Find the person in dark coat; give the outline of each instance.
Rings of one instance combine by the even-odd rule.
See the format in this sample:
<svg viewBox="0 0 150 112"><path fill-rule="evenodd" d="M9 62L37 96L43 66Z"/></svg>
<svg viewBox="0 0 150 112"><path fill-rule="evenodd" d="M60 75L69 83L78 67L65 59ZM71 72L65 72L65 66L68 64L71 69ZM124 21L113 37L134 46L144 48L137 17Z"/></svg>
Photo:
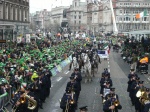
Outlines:
<svg viewBox="0 0 150 112"><path fill-rule="evenodd" d="M28 104L26 103L21 103L20 99L22 99L20 98L24 96L24 94L23 96L24 92L20 90L13 96L15 97L11 100L13 100L12 110L15 110L15 112L27 112L27 108Z"/></svg>
<svg viewBox="0 0 150 112"><path fill-rule="evenodd" d="M81 85L82 77L80 72L78 68L75 68L73 73L70 75L76 78L75 79L79 84L79 89L81 92ZM80 93L79 92L79 94L80 94Z"/></svg>
<svg viewBox="0 0 150 112"><path fill-rule="evenodd" d="M150 107L150 103L148 103L146 104L145 105L143 109L143 112L149 112ZM149 99L150 97L150 89L148 88L146 88L146 93L148 96Z"/></svg>
<svg viewBox="0 0 150 112"><path fill-rule="evenodd" d="M132 105L136 105L135 104L136 92L135 94L136 89L139 85L139 81L141 79L138 77L136 77L134 81L134 78L133 81L131 85L130 93L130 97L131 99Z"/></svg>
<svg viewBox="0 0 150 112"><path fill-rule="evenodd" d="M34 82L30 84L31 90L30 91L34 93L35 96L38 100L38 108L39 106L42 110L43 109L42 104L41 97L41 93L40 95L41 91L41 85L39 83L39 78L34 78Z"/></svg>
<svg viewBox="0 0 150 112"><path fill-rule="evenodd" d="M66 94L65 92L62 98L61 97L60 108L64 111L62 112L67 112L65 111L70 112L75 112L77 103L76 100L76 96L71 94L73 93L72 92L70 88L66 88ZM73 95L73 99L72 97Z"/></svg>
<svg viewBox="0 0 150 112"><path fill-rule="evenodd" d="M36 101L37 105L34 110L30 110L28 107L26 112L38 112L38 97L37 99L33 92L29 91L32 89L30 85L29 84L25 90L25 93L29 96L30 96L31 99ZM26 101L27 101L27 100L26 99ZM28 100L28 102L29 102L29 101Z"/></svg>
<svg viewBox="0 0 150 112"><path fill-rule="evenodd" d="M71 75L70 80L67 84L66 89L69 88L71 88L72 91L75 92L77 102L78 100L80 90L79 83L76 81L74 76L72 76Z"/></svg>
<svg viewBox="0 0 150 112"><path fill-rule="evenodd" d="M103 78L101 78L100 83L100 87L101 87L100 91L100 95L103 96L103 92L106 85L106 82L109 82L110 83L110 87L112 87L113 83L112 85L112 81L108 76L108 74L105 74Z"/></svg>
<svg viewBox="0 0 150 112"><path fill-rule="evenodd" d="M135 108L136 112L142 112L141 108L142 106L139 99L140 99L140 98L136 96L137 92L140 90L144 91L145 89L144 84L143 86L144 81L139 81L136 86L134 92L135 90L135 95L134 93L135 97L134 99L135 103Z"/></svg>
<svg viewBox="0 0 150 112"><path fill-rule="evenodd" d="M117 106L115 103L117 101L119 101L115 98L111 98L109 99L104 103L103 107L103 111L106 112L112 112L114 110L115 112L119 112L117 111L122 109L121 103L120 105L119 102Z"/></svg>
<svg viewBox="0 0 150 112"><path fill-rule="evenodd" d="M45 96L49 97L50 93L51 83L51 79L52 75L51 71L46 70L48 71L46 72L47 80L47 93L46 91L47 95Z"/></svg>

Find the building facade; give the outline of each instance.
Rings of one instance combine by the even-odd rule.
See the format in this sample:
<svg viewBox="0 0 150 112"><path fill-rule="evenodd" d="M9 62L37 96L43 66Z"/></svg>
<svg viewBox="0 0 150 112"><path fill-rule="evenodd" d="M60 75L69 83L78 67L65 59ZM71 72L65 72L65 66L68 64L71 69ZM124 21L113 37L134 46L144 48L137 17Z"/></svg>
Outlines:
<svg viewBox="0 0 150 112"><path fill-rule="evenodd" d="M88 31L89 35L93 35L95 36L100 34L101 33L107 33L112 32L112 26L113 28L112 23L112 15L110 7L109 1L104 3L105 2L98 2L98 4L96 4L91 1L87 1L87 11L86 16L87 14L87 19Z"/></svg>
<svg viewBox="0 0 150 112"><path fill-rule="evenodd" d="M11 40L15 39L16 36L23 36L27 31L28 33L29 23L29 0L0 0L0 40L4 39Z"/></svg>
<svg viewBox="0 0 150 112"><path fill-rule="evenodd" d="M70 6L62 6L53 8L52 7L50 19L52 24L51 26L53 27L50 29L56 33L59 32L63 32L60 30L64 30L60 28L65 26L63 25L65 25L66 28L67 26L68 21L66 15L67 12L66 12L69 7Z"/></svg>
<svg viewBox="0 0 150 112"><path fill-rule="evenodd" d="M49 28L51 22L50 21L51 12L49 11L46 10L48 9L43 9L45 10L38 11L37 10L35 14L29 14L31 15L30 19L31 21L30 22L30 26L33 31L44 32L46 32L50 30L50 26Z"/></svg>
<svg viewBox="0 0 150 112"><path fill-rule="evenodd" d="M149 15L150 11L150 0L131 0L133 1L127 0L114 0L114 5L115 3L114 7L115 11L116 22L119 33L127 32L131 31L144 30L149 30L150 28L150 13ZM143 12L145 10L147 11L147 15L146 16L139 19L136 18L136 14Z"/></svg>
<svg viewBox="0 0 150 112"><path fill-rule="evenodd" d="M86 33L87 27L87 17L86 13L87 11L87 7L86 2L82 2L79 0L73 0L72 4L68 10L67 11L67 17L68 23L72 33L75 33L81 31L85 31Z"/></svg>

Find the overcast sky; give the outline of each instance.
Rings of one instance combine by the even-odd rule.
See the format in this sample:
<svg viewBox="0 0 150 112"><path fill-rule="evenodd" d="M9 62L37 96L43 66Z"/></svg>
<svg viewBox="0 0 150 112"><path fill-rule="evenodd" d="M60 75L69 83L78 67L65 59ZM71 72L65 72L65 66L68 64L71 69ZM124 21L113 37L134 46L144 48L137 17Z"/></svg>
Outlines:
<svg viewBox="0 0 150 112"><path fill-rule="evenodd" d="M46 9L50 11L51 9L52 6L53 8L57 6L62 6L60 5L65 6L69 6L72 2L72 0L30 0L30 13L33 13L40 10L45 9Z"/></svg>
<svg viewBox="0 0 150 112"><path fill-rule="evenodd" d="M46 9L50 11L52 6L52 8L53 8L57 6L70 6L71 5L73 0L30 0L30 13L35 13L37 11L41 10ZM87 0L81 0L81 2L85 2Z"/></svg>

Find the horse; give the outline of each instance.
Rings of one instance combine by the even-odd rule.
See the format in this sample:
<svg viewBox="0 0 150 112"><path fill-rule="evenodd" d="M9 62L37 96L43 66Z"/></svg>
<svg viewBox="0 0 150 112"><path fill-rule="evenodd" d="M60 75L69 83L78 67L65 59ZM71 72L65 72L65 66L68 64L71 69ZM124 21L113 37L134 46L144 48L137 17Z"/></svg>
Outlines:
<svg viewBox="0 0 150 112"><path fill-rule="evenodd" d="M85 78L85 84L87 81L91 82L92 81L91 70L91 65L90 60L87 54L85 54L83 58L84 62L84 64L85 76L86 80Z"/></svg>
<svg viewBox="0 0 150 112"><path fill-rule="evenodd" d="M78 65L77 58L75 57L73 57L73 59L71 63L70 64L69 70L71 70L73 68L74 69L75 68L79 68L79 63Z"/></svg>

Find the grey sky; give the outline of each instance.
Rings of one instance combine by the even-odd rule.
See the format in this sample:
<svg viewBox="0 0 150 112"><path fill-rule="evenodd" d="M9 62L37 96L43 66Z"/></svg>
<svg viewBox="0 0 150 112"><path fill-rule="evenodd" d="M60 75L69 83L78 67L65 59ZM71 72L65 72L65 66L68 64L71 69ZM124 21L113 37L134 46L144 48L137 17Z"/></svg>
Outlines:
<svg viewBox="0 0 150 112"><path fill-rule="evenodd" d="M57 6L62 6L60 5L65 6L69 6L72 2L72 0L30 0L30 13L33 13L40 10L44 9L51 10L51 7L53 7L53 8Z"/></svg>
<svg viewBox="0 0 150 112"><path fill-rule="evenodd" d="M41 10L46 9L50 11L52 6L52 8L53 8L57 6L70 6L71 5L73 0L30 0L30 13L35 13L37 11ZM80 0L81 2L85 2L87 0Z"/></svg>

